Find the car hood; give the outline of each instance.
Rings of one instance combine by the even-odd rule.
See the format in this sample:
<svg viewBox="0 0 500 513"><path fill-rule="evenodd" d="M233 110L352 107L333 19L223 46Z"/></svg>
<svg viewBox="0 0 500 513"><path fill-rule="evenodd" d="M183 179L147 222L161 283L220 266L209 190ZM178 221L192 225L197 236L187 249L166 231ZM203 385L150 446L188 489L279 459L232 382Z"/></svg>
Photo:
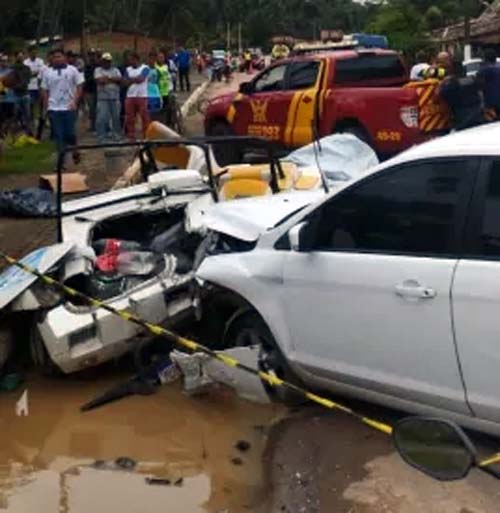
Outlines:
<svg viewBox="0 0 500 513"><path fill-rule="evenodd" d="M219 105L222 105L231 103L235 97L237 93L233 92L229 93L228 93L217 96L210 100L208 104L208 107L215 107Z"/></svg>
<svg viewBox="0 0 500 513"><path fill-rule="evenodd" d="M244 241L251 242L256 241L261 234L273 227L284 218L324 196L324 190L309 191L278 194L253 198L241 199L234 201L219 203L208 208L205 213L204 224L208 229L226 234Z"/></svg>

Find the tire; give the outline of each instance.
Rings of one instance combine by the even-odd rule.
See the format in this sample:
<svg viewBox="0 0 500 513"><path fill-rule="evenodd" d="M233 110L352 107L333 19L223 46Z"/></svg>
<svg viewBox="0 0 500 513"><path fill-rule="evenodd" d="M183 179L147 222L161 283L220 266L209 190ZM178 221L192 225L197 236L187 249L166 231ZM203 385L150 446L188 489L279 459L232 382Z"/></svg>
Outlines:
<svg viewBox="0 0 500 513"><path fill-rule="evenodd" d="M242 159L242 150L233 144L217 144L212 147L214 155L218 164L223 167L227 165L240 163ZM235 136L234 132L230 126L225 121L217 121L209 130L208 136Z"/></svg>
<svg viewBox="0 0 500 513"><path fill-rule="evenodd" d="M272 374L290 383L301 386L300 382L291 370L267 325L257 312L253 310L248 310L237 312L228 323L223 339L224 347L242 347L260 345L259 364L259 370ZM303 396L285 387L274 387L263 381L264 387L272 402L281 402L289 406L295 406L307 402Z"/></svg>
<svg viewBox="0 0 500 513"><path fill-rule="evenodd" d="M63 374L59 367L53 362L49 355L44 342L39 331L37 323L38 319L36 316L31 329L30 338L30 351L32 360L36 368L43 376L50 377L58 377Z"/></svg>

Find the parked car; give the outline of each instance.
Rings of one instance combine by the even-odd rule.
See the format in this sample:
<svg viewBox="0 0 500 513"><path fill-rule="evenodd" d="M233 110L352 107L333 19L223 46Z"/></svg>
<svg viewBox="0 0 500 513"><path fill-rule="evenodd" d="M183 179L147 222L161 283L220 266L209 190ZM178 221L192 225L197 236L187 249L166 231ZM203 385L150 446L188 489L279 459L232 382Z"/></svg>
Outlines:
<svg viewBox="0 0 500 513"><path fill-rule="evenodd" d="M263 367L285 378L304 382L309 387L315 387L372 401L409 412L442 416L479 430L500 435L500 407L498 365L500 357L498 312L500 308L500 122L456 133L413 148L374 168L364 175L339 187L315 203L294 212L275 212L273 230L263 226L259 235L251 234L255 245L239 251L206 257L196 272L205 306L220 316L222 346L261 344ZM262 217L264 198L240 201L237 208L256 225Z"/></svg>
<svg viewBox="0 0 500 513"><path fill-rule="evenodd" d="M394 154L429 139L448 127L448 108L430 91L438 86L436 81L423 84L409 84L407 68L398 52L387 50L340 50L334 52L313 54L281 60L258 74L252 81L241 84L238 92L215 97L208 104L205 116L205 131L207 135L225 135L229 134L263 136L288 148L298 147L309 143L317 136L321 137L334 133L349 132L368 143L379 154ZM236 162L241 156L234 147L218 148L216 155L219 163Z"/></svg>
<svg viewBox="0 0 500 513"><path fill-rule="evenodd" d="M478 72L483 64L483 60L480 58L473 58L468 60L464 60L462 63L466 76L476 76ZM497 63L500 63L500 58L497 58Z"/></svg>

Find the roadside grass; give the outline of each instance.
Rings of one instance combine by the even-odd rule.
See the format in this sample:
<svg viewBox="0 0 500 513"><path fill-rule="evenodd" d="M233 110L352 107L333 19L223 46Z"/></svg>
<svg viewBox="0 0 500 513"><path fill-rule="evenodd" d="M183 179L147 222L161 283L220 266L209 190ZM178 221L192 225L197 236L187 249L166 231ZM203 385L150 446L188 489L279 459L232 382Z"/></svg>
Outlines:
<svg viewBox="0 0 500 513"><path fill-rule="evenodd" d="M45 141L35 145L28 145L19 148L11 147L4 148L0 155L0 174L39 174L54 170L55 162L55 151L53 143Z"/></svg>

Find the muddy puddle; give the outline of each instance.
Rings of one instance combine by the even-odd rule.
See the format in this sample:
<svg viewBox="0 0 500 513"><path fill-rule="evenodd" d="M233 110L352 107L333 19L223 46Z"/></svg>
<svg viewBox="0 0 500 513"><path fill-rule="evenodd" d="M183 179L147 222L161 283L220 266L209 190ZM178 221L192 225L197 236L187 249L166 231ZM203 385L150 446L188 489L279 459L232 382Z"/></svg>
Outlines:
<svg viewBox="0 0 500 513"><path fill-rule="evenodd" d="M273 405L257 405L239 399L229 390L218 390L202 397L194 398L184 395L179 384L164 387L154 396L131 397L84 414L79 412L80 405L127 376L115 374L111 377L87 380L69 378L53 380L34 376L28 379L29 416L20 418L15 415L15 404L25 388L0 396L0 510L16 513L148 513L257 512L266 510L267 490L263 479L262 456L269 426L284 413L281 407ZM125 457L138 463L133 470L123 470L114 463L116 459ZM251 447L243 452L234 447L238 440L248 441Z"/></svg>

